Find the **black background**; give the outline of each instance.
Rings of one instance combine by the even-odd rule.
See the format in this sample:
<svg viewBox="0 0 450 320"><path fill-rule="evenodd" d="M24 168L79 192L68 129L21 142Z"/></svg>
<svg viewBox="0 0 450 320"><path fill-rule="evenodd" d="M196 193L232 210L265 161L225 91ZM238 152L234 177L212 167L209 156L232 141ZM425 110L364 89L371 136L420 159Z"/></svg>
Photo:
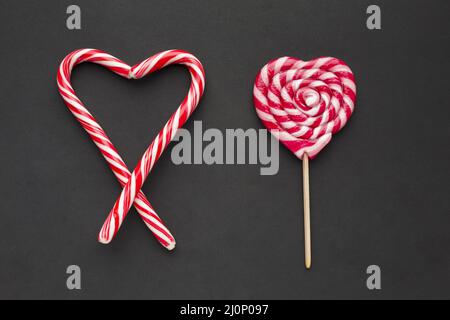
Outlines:
<svg viewBox="0 0 450 320"><path fill-rule="evenodd" d="M0 3L1 74L0 179L0 298L270 299L341 298L450 298L449 103L449 1L268 1L264 0L244 1L76 1L82 11L82 31L68 31L65 11L70 1L8 1ZM186 126L192 133L194 119L203 121L203 128L263 128L253 109L252 88L257 71L269 60L286 54L306 60L325 55L336 56L347 62L355 73L358 89L356 111L347 125L310 165L313 239L313 269L308 272L304 269L301 188L301 162L285 149L280 148L280 170L276 176L259 176L259 165L173 165L170 159L171 144L152 172L143 189L179 243L171 254L157 243L132 209L116 239L108 247L95 242L98 230L121 190L98 150L66 108L56 88L56 72L60 61L72 50L89 47L103 49L132 65L155 53L174 47L190 51L204 63L207 79L206 92L198 108ZM139 82L122 79L97 66L83 65L74 71L73 84L80 98L103 125L131 169L181 100L190 84L187 70L172 66ZM66 266L73 264L82 267L82 291L66 290ZM382 291L369 291L366 287L366 268L373 263L382 268ZM371 31L366 28L367 5L378 4L382 10L382 31Z"/></svg>

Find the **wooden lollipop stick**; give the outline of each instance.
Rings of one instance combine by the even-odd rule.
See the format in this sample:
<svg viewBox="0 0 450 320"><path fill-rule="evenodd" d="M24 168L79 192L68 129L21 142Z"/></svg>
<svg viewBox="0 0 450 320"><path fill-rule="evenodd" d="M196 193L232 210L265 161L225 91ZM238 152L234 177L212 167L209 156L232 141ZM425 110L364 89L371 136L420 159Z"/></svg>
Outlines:
<svg viewBox="0 0 450 320"><path fill-rule="evenodd" d="M303 174L303 189L304 211L304 226L305 248L305 265L308 270L311 266L311 238L310 215L310 204L309 181L309 159L307 154L305 153L302 160Z"/></svg>

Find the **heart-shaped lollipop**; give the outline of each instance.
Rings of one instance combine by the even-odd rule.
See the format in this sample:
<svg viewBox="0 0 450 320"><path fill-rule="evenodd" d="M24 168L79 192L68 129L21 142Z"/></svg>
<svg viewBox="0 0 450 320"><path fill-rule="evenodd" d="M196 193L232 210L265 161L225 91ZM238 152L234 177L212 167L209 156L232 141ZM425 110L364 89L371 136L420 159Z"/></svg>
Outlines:
<svg viewBox="0 0 450 320"><path fill-rule="evenodd" d="M308 61L304 61L290 57L283 57L271 61L263 67L257 76L254 87L254 102L257 114L271 133L299 158L303 160L304 207L305 217L305 262L308 269L311 264L311 251L309 201L309 183L308 160L313 158L330 142L332 135L338 132L347 122L353 112L356 95L356 89L353 72L342 60L330 57L323 57Z"/></svg>

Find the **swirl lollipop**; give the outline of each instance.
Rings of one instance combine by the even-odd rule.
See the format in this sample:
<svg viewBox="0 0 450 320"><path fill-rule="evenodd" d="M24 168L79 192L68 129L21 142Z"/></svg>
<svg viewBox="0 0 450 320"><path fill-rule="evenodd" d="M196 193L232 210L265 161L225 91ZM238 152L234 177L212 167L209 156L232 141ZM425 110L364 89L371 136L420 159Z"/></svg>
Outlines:
<svg viewBox="0 0 450 320"><path fill-rule="evenodd" d="M283 57L270 62L263 67L257 76L254 87L254 102L257 114L269 131L303 162L304 223L305 235L305 265L309 269L311 265L311 243L309 189L309 159L313 159L330 141L333 135L343 128L353 112L356 95L356 89L353 72L342 60L330 57L323 57L309 61L304 61L290 57Z"/></svg>

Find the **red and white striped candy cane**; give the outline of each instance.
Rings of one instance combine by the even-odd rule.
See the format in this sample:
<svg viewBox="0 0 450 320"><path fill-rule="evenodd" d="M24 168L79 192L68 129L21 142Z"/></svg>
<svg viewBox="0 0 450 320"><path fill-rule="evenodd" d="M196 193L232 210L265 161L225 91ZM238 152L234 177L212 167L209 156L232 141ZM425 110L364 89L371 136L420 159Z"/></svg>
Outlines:
<svg viewBox="0 0 450 320"><path fill-rule="evenodd" d="M109 243L118 230L129 209L133 204L143 220L161 244L171 251L175 246L175 240L156 213L140 189L151 168L174 136L178 128L182 126L198 104L199 100L203 93L205 81L204 70L199 60L189 53L179 50L170 50L155 55L132 67L120 60L102 51L93 49L82 49L71 53L61 63L57 77L57 81L60 93L69 109L87 132L99 149L124 189L114 208L120 206L120 216L113 214L109 217L99 236L99 241L103 243ZM137 180L135 171L131 174L117 151L104 131L78 98L75 93L70 83L70 78L73 67L83 62L90 62L99 64L127 79L139 79L166 66L173 64L185 65L189 70L192 80L188 95L166 125L147 150L139 163L137 168L145 167L145 178L140 174ZM108 236L103 238L106 227Z"/></svg>

